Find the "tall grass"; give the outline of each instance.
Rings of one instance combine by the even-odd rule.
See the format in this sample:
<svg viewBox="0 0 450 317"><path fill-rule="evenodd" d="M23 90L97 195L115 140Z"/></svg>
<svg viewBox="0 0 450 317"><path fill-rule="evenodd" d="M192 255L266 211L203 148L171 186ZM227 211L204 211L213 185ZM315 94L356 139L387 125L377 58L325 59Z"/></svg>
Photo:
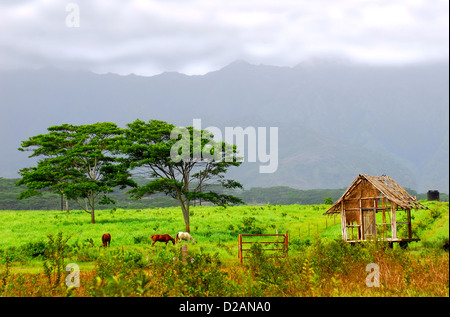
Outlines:
<svg viewBox="0 0 450 317"><path fill-rule="evenodd" d="M320 238L314 238L310 246L302 248L302 252L285 258L270 258L257 247L253 248L249 259L242 266L237 262L223 262L217 253L190 252L186 258L176 248L160 248L149 261L138 251L104 250L96 260L94 270L82 271L80 278L80 288L65 288L63 284L50 286L44 274L31 274L15 273L4 276L0 285L0 292L5 296L153 296L161 297L170 296L186 296L190 297L207 296L262 296L305 297L338 296L449 296L449 260L448 253L438 250L432 257L423 255L417 256L400 249L390 249L381 243L370 243L352 246L338 240L324 240ZM369 287L366 283L367 273L366 268L369 263L378 264L380 271L380 287Z"/></svg>

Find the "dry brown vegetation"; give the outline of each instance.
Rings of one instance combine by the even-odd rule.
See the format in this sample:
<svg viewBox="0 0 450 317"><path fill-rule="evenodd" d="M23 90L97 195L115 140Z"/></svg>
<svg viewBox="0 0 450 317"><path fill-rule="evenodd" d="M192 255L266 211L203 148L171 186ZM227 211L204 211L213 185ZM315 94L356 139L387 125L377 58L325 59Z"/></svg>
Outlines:
<svg viewBox="0 0 450 317"><path fill-rule="evenodd" d="M216 255L206 254L191 254L189 259L181 259L181 254L175 253L175 249L163 249L155 260L144 265L133 262L122 252L107 252L97 259L94 270L80 271L80 287L67 288L64 282L66 273L62 271L60 281L55 284L56 270L50 274L13 273L3 270L1 274L0 289L2 296L79 296L83 297L100 296L259 296L309 297L336 296L427 296L449 297L449 253L439 250L430 250L433 254L424 255L412 254L399 248L390 249L379 243L374 243L358 246L351 246L338 240L325 242L318 238L312 245L304 248L303 252L285 258L275 259L269 258L256 247L252 252L252 256L241 265L236 261L222 262ZM366 266L370 263L377 263L380 271L380 287L367 287L366 282L367 275Z"/></svg>

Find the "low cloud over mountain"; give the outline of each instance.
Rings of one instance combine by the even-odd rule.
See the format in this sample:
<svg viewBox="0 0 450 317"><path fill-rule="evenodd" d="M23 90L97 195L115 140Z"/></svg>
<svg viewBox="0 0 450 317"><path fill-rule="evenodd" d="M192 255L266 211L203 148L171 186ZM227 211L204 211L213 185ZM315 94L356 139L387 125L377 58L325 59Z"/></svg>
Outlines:
<svg viewBox="0 0 450 317"><path fill-rule="evenodd" d="M449 190L449 124L448 63L441 63L400 67L373 67L353 64L319 63L302 64L294 67L257 66L240 61L205 75L189 76L177 73L165 73L150 77L98 74L80 71L61 71L54 69L43 69L35 71L4 71L0 73L0 103L2 110L0 125L2 153L0 160L0 177L17 177L17 171L21 168L33 165L33 161L17 150L22 141L33 135L46 132L46 127L64 123L79 124L110 121L122 126L135 120L161 119L178 125L192 125L194 117L202 120L202 129L208 126L225 127L279 127L279 154L277 171L272 174L259 174L258 169L259 163L246 163L230 175L241 181L246 187L259 186L286 185L300 189L345 187L360 173L377 175L388 174L402 185L423 192L429 189Z"/></svg>

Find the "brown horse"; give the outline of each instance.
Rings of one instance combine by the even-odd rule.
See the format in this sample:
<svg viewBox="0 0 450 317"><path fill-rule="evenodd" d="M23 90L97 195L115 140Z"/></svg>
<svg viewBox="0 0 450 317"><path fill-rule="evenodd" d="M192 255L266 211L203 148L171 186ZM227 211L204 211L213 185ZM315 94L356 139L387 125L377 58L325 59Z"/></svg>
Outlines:
<svg viewBox="0 0 450 317"><path fill-rule="evenodd" d="M105 233L104 235L103 233L102 239L103 247L111 246L110 245L111 239L111 235L109 233Z"/></svg>
<svg viewBox="0 0 450 317"><path fill-rule="evenodd" d="M165 242L166 244L166 246L169 241L172 241L173 245L175 245L175 239L173 238L168 234L163 234L165 235L155 235L151 236L152 241L153 239L152 247L157 241L160 242Z"/></svg>

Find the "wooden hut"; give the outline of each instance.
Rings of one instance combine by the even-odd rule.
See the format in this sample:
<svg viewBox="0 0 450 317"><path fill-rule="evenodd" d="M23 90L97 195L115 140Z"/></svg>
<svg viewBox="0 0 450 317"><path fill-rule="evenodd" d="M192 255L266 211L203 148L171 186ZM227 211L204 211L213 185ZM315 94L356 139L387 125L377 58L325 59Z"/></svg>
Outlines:
<svg viewBox="0 0 450 317"><path fill-rule="evenodd" d="M383 175L379 177L360 174L352 183L337 202L323 214L328 215L335 213L340 213L341 217L341 226L342 238L349 243L354 243L369 240L381 240L388 241L392 247L393 242L399 242L401 246L405 246L408 242L421 240L412 238L411 221L411 209L428 209L427 207L419 203L389 176Z"/></svg>

